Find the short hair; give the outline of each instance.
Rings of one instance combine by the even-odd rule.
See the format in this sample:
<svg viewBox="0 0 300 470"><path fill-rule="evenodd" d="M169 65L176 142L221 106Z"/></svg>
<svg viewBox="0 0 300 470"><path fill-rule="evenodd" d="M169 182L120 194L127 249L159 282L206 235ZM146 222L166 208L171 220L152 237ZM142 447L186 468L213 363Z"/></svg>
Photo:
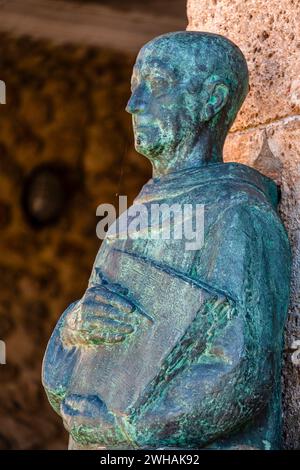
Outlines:
<svg viewBox="0 0 300 470"><path fill-rule="evenodd" d="M249 76L247 64L244 56L240 49L231 41L223 36L206 32L179 31L162 35L150 41L142 48L140 53L142 57L147 56L158 57L166 53L170 58L170 62L176 73L183 74L184 78L193 78L194 73L202 84L206 78L213 74L219 76L229 89L229 96L228 101L225 107L226 111L226 118L223 124L227 129L231 126L249 90Z"/></svg>

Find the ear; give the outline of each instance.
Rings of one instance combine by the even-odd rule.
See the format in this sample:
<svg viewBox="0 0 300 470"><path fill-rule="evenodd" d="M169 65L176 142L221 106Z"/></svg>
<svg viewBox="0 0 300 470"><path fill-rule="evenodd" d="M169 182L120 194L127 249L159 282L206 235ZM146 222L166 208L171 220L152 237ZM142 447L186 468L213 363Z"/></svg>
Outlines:
<svg viewBox="0 0 300 470"><path fill-rule="evenodd" d="M212 75L206 79L202 86L202 92L201 90L202 100L202 108L200 112L201 121L203 122L211 120L226 104L228 100L229 93L229 89L222 79L216 75Z"/></svg>

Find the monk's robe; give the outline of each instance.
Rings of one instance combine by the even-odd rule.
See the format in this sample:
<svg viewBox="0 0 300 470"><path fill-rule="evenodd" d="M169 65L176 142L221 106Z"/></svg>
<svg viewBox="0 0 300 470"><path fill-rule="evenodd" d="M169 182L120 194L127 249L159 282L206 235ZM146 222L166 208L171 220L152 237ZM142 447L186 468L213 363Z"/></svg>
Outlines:
<svg viewBox="0 0 300 470"><path fill-rule="evenodd" d="M110 413L124 422L124 433L140 447L228 448L247 446L263 449L275 449L281 446L280 376L284 326L289 296L290 253L287 235L277 214L278 194L275 183L255 170L240 164L220 163L197 169L178 172L148 181L134 203L148 207L152 204L204 205L204 243L196 250L186 250L186 240L158 240L145 236L123 239L107 237L100 249L93 268L89 286L112 283L126 289L126 296L138 306L136 329L122 343L88 348L64 346L60 335L65 316L72 313L72 305L63 315L50 340L44 362L43 379L50 401L57 411L68 395L84 396L91 401L98 397ZM103 437L103 442L113 448L122 438Z"/></svg>

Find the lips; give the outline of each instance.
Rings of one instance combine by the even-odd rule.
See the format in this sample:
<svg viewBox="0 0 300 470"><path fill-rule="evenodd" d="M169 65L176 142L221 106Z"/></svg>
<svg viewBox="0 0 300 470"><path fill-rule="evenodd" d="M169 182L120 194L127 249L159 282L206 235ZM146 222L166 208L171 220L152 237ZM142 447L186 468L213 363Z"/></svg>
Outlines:
<svg viewBox="0 0 300 470"><path fill-rule="evenodd" d="M137 129L143 129L147 128L152 127L155 120L153 117L145 115L146 114L143 114L139 115L133 116L133 120L134 128Z"/></svg>
<svg viewBox="0 0 300 470"><path fill-rule="evenodd" d="M137 125L135 129L136 132L141 132L141 133L146 131L149 130L150 126L148 125Z"/></svg>

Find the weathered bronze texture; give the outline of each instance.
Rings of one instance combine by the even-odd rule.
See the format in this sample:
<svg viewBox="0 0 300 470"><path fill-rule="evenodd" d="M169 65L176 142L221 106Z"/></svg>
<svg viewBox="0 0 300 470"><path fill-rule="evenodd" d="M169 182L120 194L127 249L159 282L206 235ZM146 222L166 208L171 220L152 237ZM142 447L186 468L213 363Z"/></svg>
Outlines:
<svg viewBox="0 0 300 470"><path fill-rule="evenodd" d="M99 250L86 294L66 310L57 324L46 351L43 370L43 382L51 405L61 415L72 440L72 448L243 448L276 449L281 447L281 413L280 380L283 331L289 298L290 252L287 235L277 214L278 194L275 183L252 168L237 163L223 163L222 150L226 136L248 91L248 69L241 51L228 39L214 34L195 32L177 32L160 36L144 46L138 55L132 78L132 94L126 109L132 114L136 149L153 163L153 178L142 189L134 204L149 208L155 204L201 205L204 209L204 237L202 247L187 251L184 239L154 239L145 235L133 238L107 237Z"/></svg>

